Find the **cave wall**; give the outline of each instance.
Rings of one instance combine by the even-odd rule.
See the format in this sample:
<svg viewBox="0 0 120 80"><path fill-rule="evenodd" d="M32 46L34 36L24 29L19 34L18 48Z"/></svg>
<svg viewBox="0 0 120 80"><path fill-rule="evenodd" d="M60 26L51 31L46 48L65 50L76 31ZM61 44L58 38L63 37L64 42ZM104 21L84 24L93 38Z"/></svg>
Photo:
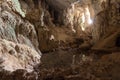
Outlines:
<svg viewBox="0 0 120 80"><path fill-rule="evenodd" d="M102 1L102 0L98 2L97 1L95 2L94 0L93 4L92 2L94 10L96 13L95 17L94 18L95 23L94 21L95 25L94 23L94 29L99 29L95 31L99 32L97 34L96 32L96 37L99 37L95 39L98 40L99 40L99 38L103 36L105 33L106 35L106 33L109 29L110 26L114 26L119 24L119 1L110 0ZM95 5L97 4L101 4L99 6ZM100 9L95 9L98 8Z"/></svg>
<svg viewBox="0 0 120 80"><path fill-rule="evenodd" d="M54 51L54 49L60 47L58 46L62 45L62 47L68 46L70 42L75 41L76 38L82 38L92 42L92 43L92 45L95 45L94 48L116 47L116 40L118 44L120 42L115 39L119 38L120 31L119 27L120 21L120 4L119 0L81 0L80 2L75 0L69 1L71 0L0 0L0 56L2 63L2 68L8 69L12 71L18 69L29 69L33 68L32 66L40 62L41 53L40 50L44 52L49 51ZM93 21L92 25L88 23L91 18ZM92 36L92 41L91 40L90 38L88 39L88 36ZM7 60L11 60L11 63L7 63L10 62ZM100 43L98 42L103 42L104 43ZM12 64L15 63L17 64ZM8 64L7 66L5 65Z"/></svg>
<svg viewBox="0 0 120 80"><path fill-rule="evenodd" d="M31 22L26 19L25 18L27 13L23 10L19 1L20 0L1 0L0 3L0 56L1 64L0 62L1 69L5 69L11 71L13 71L17 69L27 69L29 71L33 70L33 66L39 63L40 63L41 52L40 51L38 47L38 42L37 33L35 29L35 27Z"/></svg>
<svg viewBox="0 0 120 80"><path fill-rule="evenodd" d="M119 37L120 31L120 26L119 28L120 22L120 17L119 13L120 5L120 1L118 0L114 1L116 0L107 0L103 2L102 1L101 6L102 10L96 14L95 18L94 19L93 34L93 40L95 43L94 50L95 48L97 49L101 49L110 50L108 49L113 50L118 50L120 49L115 47L117 47L116 45L117 37Z"/></svg>
<svg viewBox="0 0 120 80"><path fill-rule="evenodd" d="M58 19L57 24L62 23L60 22L61 20L65 28L67 25L68 29L75 33L79 36L82 35L87 36L92 36L92 39L91 44L93 45L98 43L100 39L106 38L104 37L111 34L109 33L113 33L114 35L114 31L117 30L117 28L119 24L119 0L113 1L115 0L82 0L76 4L73 4L77 2L75 1L71 3L67 5L70 5L66 8L65 6L61 7L60 6L60 5L64 5L63 3L56 0L55 2L53 1L46 1L46 5L47 3L51 9L49 10L51 11L50 14L53 19L54 19L55 16L54 15L55 12L53 11L57 11L57 13L59 13L55 19L55 20ZM86 14L87 10L90 12L90 18L93 22L92 24L88 24L88 19ZM116 39L114 38L112 42L114 44ZM85 35L83 34L84 31L87 34ZM58 5L54 4L56 3L60 4ZM81 18L84 16L86 18ZM119 33L119 27L118 29L118 33ZM86 9L87 8L89 9Z"/></svg>

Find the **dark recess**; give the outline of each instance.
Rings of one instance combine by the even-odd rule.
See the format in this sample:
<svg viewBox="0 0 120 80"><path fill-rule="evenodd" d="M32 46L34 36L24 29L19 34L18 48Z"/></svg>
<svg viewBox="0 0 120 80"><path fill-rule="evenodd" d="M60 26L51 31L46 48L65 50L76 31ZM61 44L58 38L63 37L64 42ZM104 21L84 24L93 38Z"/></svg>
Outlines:
<svg viewBox="0 0 120 80"><path fill-rule="evenodd" d="M119 35L116 40L116 46L119 47L120 47L120 35Z"/></svg>
<svg viewBox="0 0 120 80"><path fill-rule="evenodd" d="M34 4L35 4L35 8L38 8L39 2L38 0L33 0Z"/></svg>

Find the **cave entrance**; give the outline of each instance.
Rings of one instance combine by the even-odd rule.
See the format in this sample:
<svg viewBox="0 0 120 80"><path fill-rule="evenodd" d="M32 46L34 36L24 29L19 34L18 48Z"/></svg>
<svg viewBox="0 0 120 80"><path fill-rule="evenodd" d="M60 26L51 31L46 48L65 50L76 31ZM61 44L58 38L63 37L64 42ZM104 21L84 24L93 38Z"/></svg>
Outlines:
<svg viewBox="0 0 120 80"><path fill-rule="evenodd" d="M119 47L120 47L120 34L116 39L116 46Z"/></svg>

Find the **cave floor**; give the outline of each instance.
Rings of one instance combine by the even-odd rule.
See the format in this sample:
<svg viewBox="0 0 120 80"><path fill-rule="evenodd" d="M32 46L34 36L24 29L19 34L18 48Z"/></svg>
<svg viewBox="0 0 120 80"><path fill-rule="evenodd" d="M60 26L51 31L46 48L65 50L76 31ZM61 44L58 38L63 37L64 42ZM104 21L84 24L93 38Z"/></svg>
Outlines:
<svg viewBox="0 0 120 80"><path fill-rule="evenodd" d="M71 49L64 50L60 49L56 51L44 54L43 55L41 60L42 62L40 66L39 65L38 73L39 71L39 70L43 72L48 73L44 76L45 80L120 80L120 56L119 52L113 52L109 53L103 52L95 52L90 50L88 51L82 51L82 52L78 49L75 48L74 50L73 48ZM97 53L99 54L96 54Z"/></svg>
<svg viewBox="0 0 120 80"><path fill-rule="evenodd" d="M90 50L88 51L82 51L82 53L79 49L75 48L69 49L61 49L51 52L43 54L41 60L42 63L38 65L36 65L33 72L28 72L24 70L17 70L11 73L12 72L3 71L1 72L0 70L0 80L120 80L120 52L113 52L109 53L101 52L95 52Z"/></svg>

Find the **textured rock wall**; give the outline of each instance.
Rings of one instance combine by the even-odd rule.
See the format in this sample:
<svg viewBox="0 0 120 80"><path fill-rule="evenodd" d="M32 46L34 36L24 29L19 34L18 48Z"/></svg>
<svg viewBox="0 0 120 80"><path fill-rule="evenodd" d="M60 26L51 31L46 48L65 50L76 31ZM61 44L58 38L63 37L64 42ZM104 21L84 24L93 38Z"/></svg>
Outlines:
<svg viewBox="0 0 120 80"><path fill-rule="evenodd" d="M94 49L95 47L99 49L106 49L107 47L107 50L111 48L113 48L110 50L119 50L119 48L117 49L114 48L118 46L116 46L117 36L118 38L120 35L119 36L120 32L120 26L119 28L120 22L120 11L119 13L120 7L120 1L118 0L114 1L116 0L105 0L107 1L103 1L101 4L101 6L102 10L96 14L95 18L94 19L93 35L93 39L95 43L96 41L96 46L95 44ZM117 44L119 44L119 40L118 42Z"/></svg>
<svg viewBox="0 0 120 80"><path fill-rule="evenodd" d="M100 40L98 39L103 36L108 31L110 26L114 26L119 24L119 9L120 5L119 7L119 1L110 0L102 1L102 0L98 2L98 1L95 2L94 0L93 3L92 2L94 8L101 8L99 9L94 9L95 13L96 11L96 16L94 18L95 24L94 25L94 29L96 30L94 30L96 35L94 35L94 38L96 38L96 40ZM98 4L99 4L99 6L95 5Z"/></svg>
<svg viewBox="0 0 120 80"><path fill-rule="evenodd" d="M0 56L3 62L0 65L4 66L3 67L3 68L8 70L13 71L17 69L27 69L32 70L32 66L40 62L41 53L38 47L39 44L38 43L37 32L36 34L35 26L29 22L29 21L25 19L26 15L26 12L23 10L22 9L19 1L17 0L4 0L0 1L0 41L1 39L0 44Z"/></svg>
<svg viewBox="0 0 120 80"><path fill-rule="evenodd" d="M25 18L30 21L34 25L37 32L39 44L39 48L43 51L48 51L53 49L59 45L58 43L62 40L66 41L66 43L68 39L70 42L72 38L76 38L76 37L80 38L82 35L82 38L87 38L87 36L92 36L92 43L94 44L103 37L103 36L108 34L111 29L112 24L114 26L119 24L119 0L116 1L112 0L79 0L81 1L71 0L73 1L67 0L62 1L56 0L35 0L37 1L32 0L28 1L24 0L20 0L21 6L22 6L22 10L25 12L26 16ZM50 41L51 36L54 36L54 40ZM56 4L57 2L57 6ZM66 26L66 30L65 28ZM109 27L111 28L108 28ZM55 45L57 46L54 46Z"/></svg>
<svg viewBox="0 0 120 80"><path fill-rule="evenodd" d="M44 0L35 0L37 1L33 0L28 1L26 0L20 0L21 5L22 9L26 12L26 16L25 19L29 20L34 26L37 36L38 43L35 44L39 45L39 49L43 52L44 51L49 51L49 49L53 49L53 43L51 43L50 39L49 39L52 34L51 35L52 31L51 31L52 29L51 28L53 25L50 14L49 13L47 9L46 10L47 5L46 5ZM34 41L36 40L33 40L34 44L35 43ZM36 37L32 38L35 39L35 38ZM21 33L23 33L22 31Z"/></svg>

